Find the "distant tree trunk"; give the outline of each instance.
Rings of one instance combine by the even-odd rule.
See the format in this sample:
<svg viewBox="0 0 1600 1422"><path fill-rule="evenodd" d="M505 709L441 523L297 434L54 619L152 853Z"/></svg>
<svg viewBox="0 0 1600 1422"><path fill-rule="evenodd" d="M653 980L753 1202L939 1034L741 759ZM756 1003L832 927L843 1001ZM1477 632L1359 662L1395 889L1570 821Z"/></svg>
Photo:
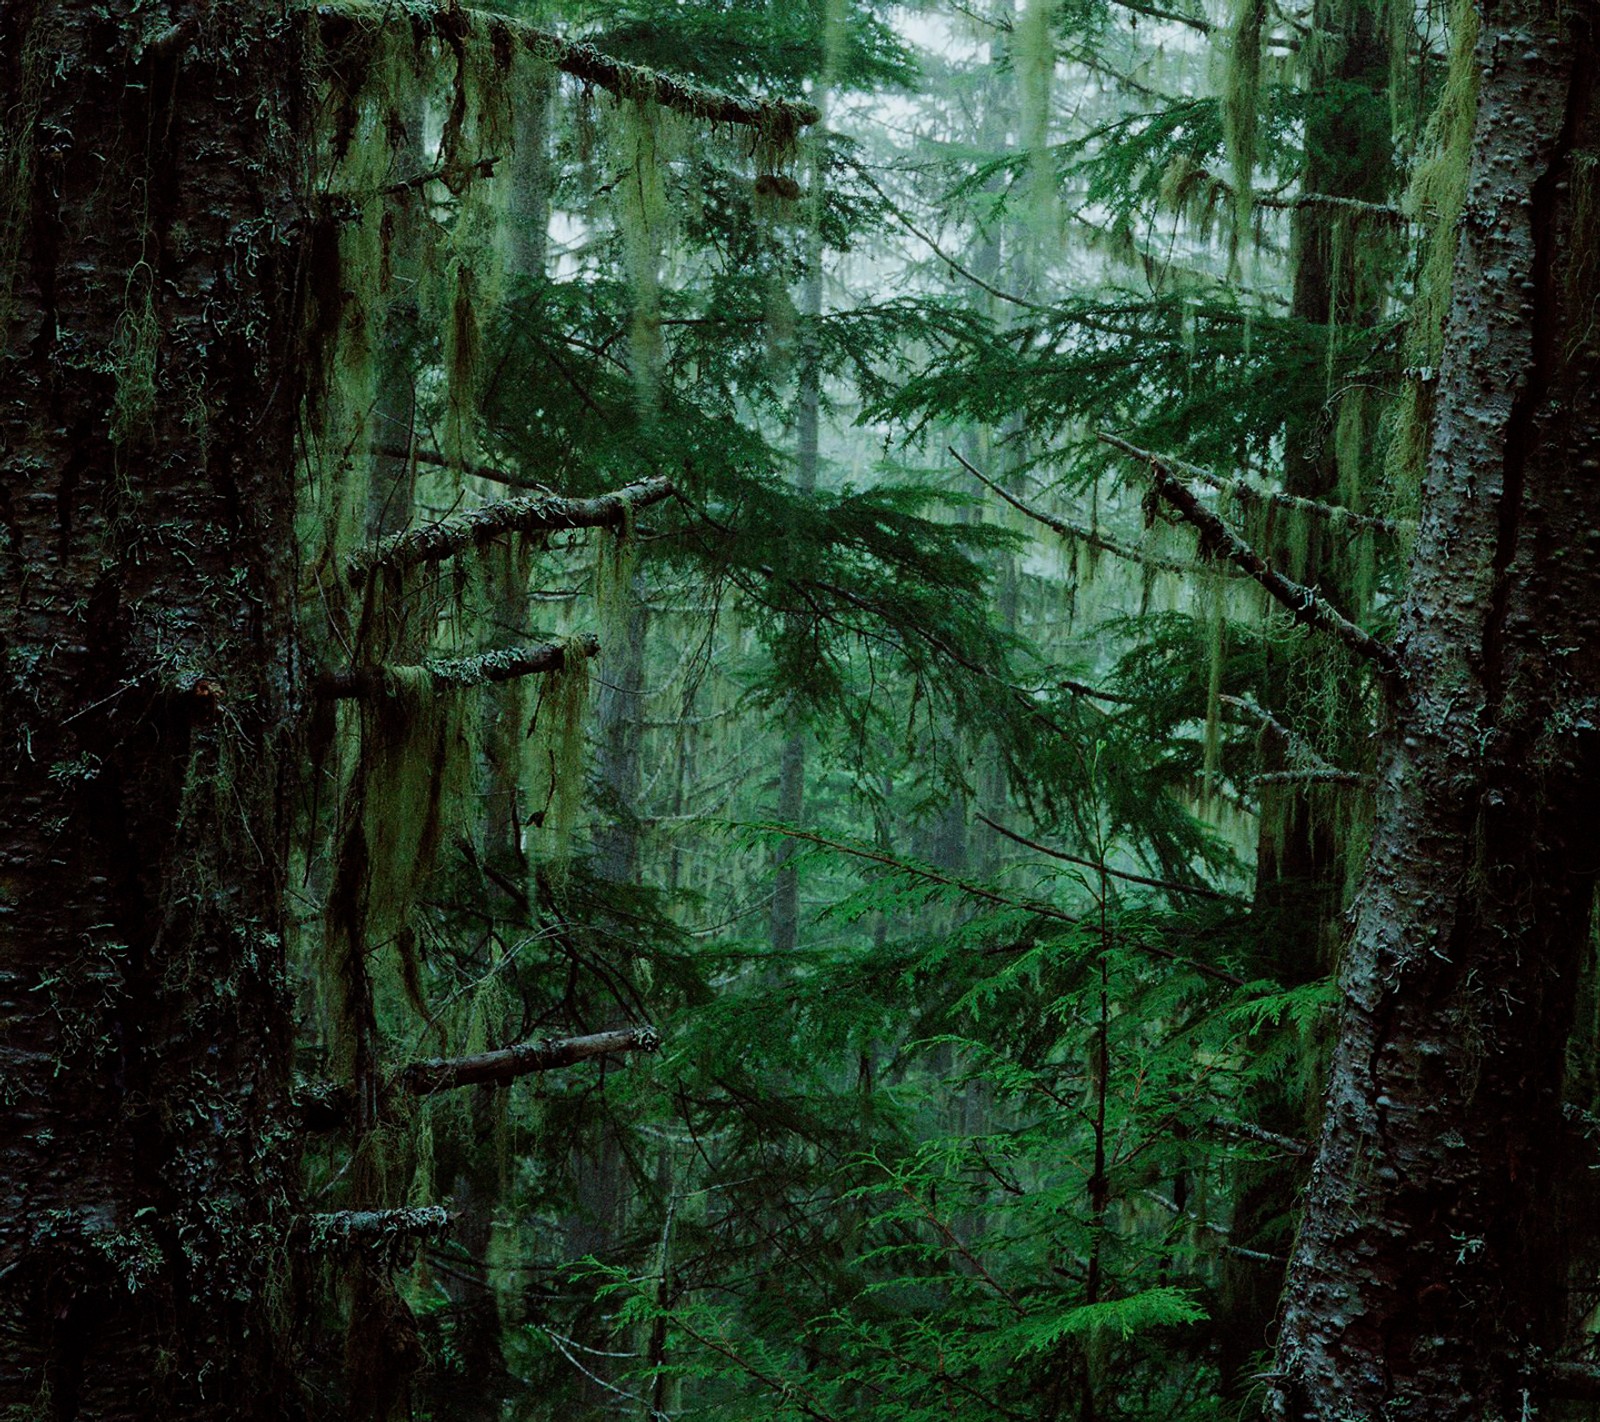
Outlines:
<svg viewBox="0 0 1600 1422"><path fill-rule="evenodd" d="M284 968L285 781L298 688L294 639L294 452L301 115L292 99L302 67L288 5L241 0L84 3L0 4L0 641L5 667L0 709L0 1179L0 1412L44 1418L295 1418L302 1410L276 1319L294 1310L289 1230L298 1195L298 1155L286 1110L292 1040Z"/></svg>
<svg viewBox="0 0 1600 1422"><path fill-rule="evenodd" d="M1563 1163L1559 1096L1577 972L1586 949L1600 847L1593 804L1600 790L1600 421L1595 380L1597 275L1595 45L1591 12L1522 0L1483 5L1479 107L1422 511L1398 641L1405 667L1380 755L1377 824L1341 978L1343 1003L1323 1132L1285 1298L1274 1385L1275 1414L1298 1419L1425 1417L1435 1422L1531 1417L1540 1353L1560 1343L1563 1250L1549 1208Z"/></svg>

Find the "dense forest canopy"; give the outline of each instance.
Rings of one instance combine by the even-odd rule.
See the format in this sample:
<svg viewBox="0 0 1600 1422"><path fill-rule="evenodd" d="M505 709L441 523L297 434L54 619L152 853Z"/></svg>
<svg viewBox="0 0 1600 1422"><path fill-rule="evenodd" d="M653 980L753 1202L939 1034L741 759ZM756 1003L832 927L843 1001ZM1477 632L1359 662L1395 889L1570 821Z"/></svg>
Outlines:
<svg viewBox="0 0 1600 1422"><path fill-rule="evenodd" d="M1600 1064L1594 909L1600 781L1600 135L1593 8L1570 0L532 0L493 11L428 0L0 0L0 1069L0 1418L891 1419L1578 1419L1600 1407L1594 1191Z"/></svg>

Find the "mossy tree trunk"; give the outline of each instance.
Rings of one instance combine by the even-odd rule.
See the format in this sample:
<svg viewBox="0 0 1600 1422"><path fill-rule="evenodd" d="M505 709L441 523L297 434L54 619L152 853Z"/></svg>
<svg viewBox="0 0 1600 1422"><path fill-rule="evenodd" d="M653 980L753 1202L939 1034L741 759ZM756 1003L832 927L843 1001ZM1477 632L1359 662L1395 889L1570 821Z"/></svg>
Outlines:
<svg viewBox="0 0 1600 1422"><path fill-rule="evenodd" d="M1380 753L1377 825L1341 977L1343 1000L1323 1132L1285 1298L1275 1374L1275 1415L1298 1418L1428 1417L1433 1422L1527 1417L1539 1403L1541 1351L1560 1343L1564 1250L1549 1215L1563 1166L1560 1094L1576 977L1587 946L1599 851L1592 808L1600 785L1600 534L1600 418L1593 375L1596 347L1595 37L1588 11L1523 0L1483 5L1479 109L1420 523L1398 641L1404 666Z"/></svg>
<svg viewBox="0 0 1600 1422"><path fill-rule="evenodd" d="M0 758L0 1179L0 1411L56 1418L295 1417L300 1411L278 1319L293 1311L289 1237L298 1178L296 1140L286 1124L291 1038L283 949L284 795L298 689L292 612L298 183L302 133L294 99L301 58L286 5L245 0L78 3L0 5L0 643L5 661Z"/></svg>

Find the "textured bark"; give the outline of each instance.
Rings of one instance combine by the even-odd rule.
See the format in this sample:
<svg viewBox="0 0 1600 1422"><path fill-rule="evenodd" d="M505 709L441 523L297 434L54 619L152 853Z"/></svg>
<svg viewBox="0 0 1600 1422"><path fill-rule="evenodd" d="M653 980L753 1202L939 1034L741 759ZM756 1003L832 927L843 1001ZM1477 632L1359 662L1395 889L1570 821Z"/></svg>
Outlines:
<svg viewBox="0 0 1600 1422"><path fill-rule="evenodd" d="M562 669L573 652L585 658L596 656L600 650L598 640L589 633L569 642L536 644L502 649L462 658L432 660L411 668L359 667L344 671L324 673L315 683L315 694L324 700L349 699L371 700L394 693L394 672L426 672L434 689L441 692L504 682Z"/></svg>
<svg viewBox="0 0 1600 1422"><path fill-rule="evenodd" d="M295 699L292 439L297 401L294 304L299 118L288 96L301 63L285 4L73 3L0 5L0 228L21 239L0 247L0 461L0 726L0 1181L0 1412L68 1418L293 1417L300 1411L270 1300L289 1296L282 1240L290 1233L299 1171L286 1111L291 1039L283 956L284 797L279 793Z"/></svg>
<svg viewBox="0 0 1600 1422"><path fill-rule="evenodd" d="M1341 978L1343 1002L1325 1122L1284 1303L1273 1403L1276 1416L1319 1419L1412 1416L1443 1422L1531 1416L1539 1351L1560 1343L1562 1247L1549 1206L1562 1167L1559 1098L1575 978L1587 939L1599 848L1592 805L1600 785L1600 411L1596 411L1592 211L1574 214L1574 155L1595 147L1595 45L1587 12L1554 16L1537 0L1485 5L1479 113L1420 524L1398 643L1406 672L1380 753L1377 824Z"/></svg>

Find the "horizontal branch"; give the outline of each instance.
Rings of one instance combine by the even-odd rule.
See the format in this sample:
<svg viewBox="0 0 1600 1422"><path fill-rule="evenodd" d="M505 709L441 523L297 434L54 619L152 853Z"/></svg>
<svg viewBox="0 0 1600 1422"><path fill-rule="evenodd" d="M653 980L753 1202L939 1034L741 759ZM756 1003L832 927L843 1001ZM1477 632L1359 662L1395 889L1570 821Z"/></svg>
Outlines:
<svg viewBox="0 0 1600 1422"><path fill-rule="evenodd" d="M1150 469L1155 492L1198 531L1204 551L1233 563L1290 612L1293 620L1329 634L1389 675L1398 676L1403 668L1395 648L1371 635L1338 612L1316 589L1295 582L1278 572L1216 514L1202 506L1197 496L1162 458L1138 448L1103 430L1097 435L1102 442L1142 460Z"/></svg>
<svg viewBox="0 0 1600 1422"><path fill-rule="evenodd" d="M953 447L948 446L949 451L967 471L1014 508L1064 537L1070 538L1112 555L1170 572L1189 574L1196 571L1194 563L1153 553L1116 541L1095 530L1043 512L1010 493L979 470Z"/></svg>
<svg viewBox="0 0 1600 1422"><path fill-rule="evenodd" d="M1270 1146L1296 1156L1307 1156L1312 1152L1309 1144L1296 1138L1271 1131L1251 1123L1227 1120L1219 1117L1210 1119L1208 1125L1224 1134Z"/></svg>
<svg viewBox="0 0 1600 1422"><path fill-rule="evenodd" d="M1375 777L1362 772L1325 766L1305 769L1264 772L1251 777L1249 783L1253 785L1290 784L1335 784L1371 788L1376 782Z"/></svg>
<svg viewBox="0 0 1600 1422"><path fill-rule="evenodd" d="M1405 526L1394 520L1361 513L1336 505L1279 491L1263 490L1241 479L1230 479L1202 467L1169 457L1155 455L1131 445L1117 445L1140 458L1158 458L1180 475L1196 479L1241 502L1268 505L1315 518L1337 528L1342 525L1351 529L1393 536L1405 531Z"/></svg>
<svg viewBox="0 0 1600 1422"><path fill-rule="evenodd" d="M352 555L347 566L347 580L356 585L377 571L403 568L445 559L508 534L617 525L623 522L631 510L657 503L675 492L670 479L649 478L593 498L577 499L545 494L499 500L425 526L389 536L372 547Z"/></svg>
<svg viewBox="0 0 1600 1422"><path fill-rule="evenodd" d="M425 1095L471 1085L503 1086L525 1075L552 1070L602 1056L629 1051L655 1052L660 1047L660 1037L652 1027L642 1026L568 1038L553 1038L459 1058L419 1060L400 1068L388 1078L383 1094ZM302 1125L309 1131L336 1130L350 1122L354 1100L348 1087L327 1081L302 1085L293 1094Z"/></svg>
<svg viewBox="0 0 1600 1422"><path fill-rule="evenodd" d="M394 1209L337 1211L313 1214L304 1218L304 1227L310 1248L314 1251L327 1251L350 1246L379 1244L398 1239L436 1234L446 1229L450 1222L450 1214L443 1206L425 1206Z"/></svg>
<svg viewBox="0 0 1600 1422"><path fill-rule="evenodd" d="M419 673L427 675L435 691L456 690L559 670L566 665L568 656L575 652L586 658L597 655L601 647L594 634L585 634L570 641L528 645L488 652L464 658L432 660L415 667L368 666L321 674L315 686L318 699L351 699L374 700L392 693L397 682Z"/></svg>
<svg viewBox="0 0 1600 1422"><path fill-rule="evenodd" d="M1145 876L1133 872L1115 869L1099 861L1074 855L1030 839L1000 824L981 812L974 812L979 820L1009 840L1055 859L1083 867L1116 879L1166 891L1227 901L1230 896L1204 885L1184 884L1179 882Z"/></svg>
<svg viewBox="0 0 1600 1422"><path fill-rule="evenodd" d="M807 102L750 100L700 85L694 81L618 60L585 43L568 40L553 33L507 17L434 1L395 6L346 0L316 6L324 38L336 43L353 30L372 28L385 23L410 23L414 33L431 34L449 42L475 36L489 40L497 50L509 51L518 46L559 71L625 99L654 104L707 122L751 126L780 144L819 119L819 109Z"/></svg>
<svg viewBox="0 0 1600 1422"><path fill-rule="evenodd" d="M554 496L556 492L543 484L491 466L452 460L440 452L419 447L411 448L397 444L373 444L372 453L383 457L450 469L457 469L466 474L506 486Z"/></svg>
<svg viewBox="0 0 1600 1422"><path fill-rule="evenodd" d="M471 1085L504 1085L527 1074L555 1069L593 1058L628 1051L657 1052L662 1041L654 1028L643 1026L569 1038L523 1043L499 1050L459 1058L426 1060L412 1063L394 1077L396 1087L418 1096Z"/></svg>

